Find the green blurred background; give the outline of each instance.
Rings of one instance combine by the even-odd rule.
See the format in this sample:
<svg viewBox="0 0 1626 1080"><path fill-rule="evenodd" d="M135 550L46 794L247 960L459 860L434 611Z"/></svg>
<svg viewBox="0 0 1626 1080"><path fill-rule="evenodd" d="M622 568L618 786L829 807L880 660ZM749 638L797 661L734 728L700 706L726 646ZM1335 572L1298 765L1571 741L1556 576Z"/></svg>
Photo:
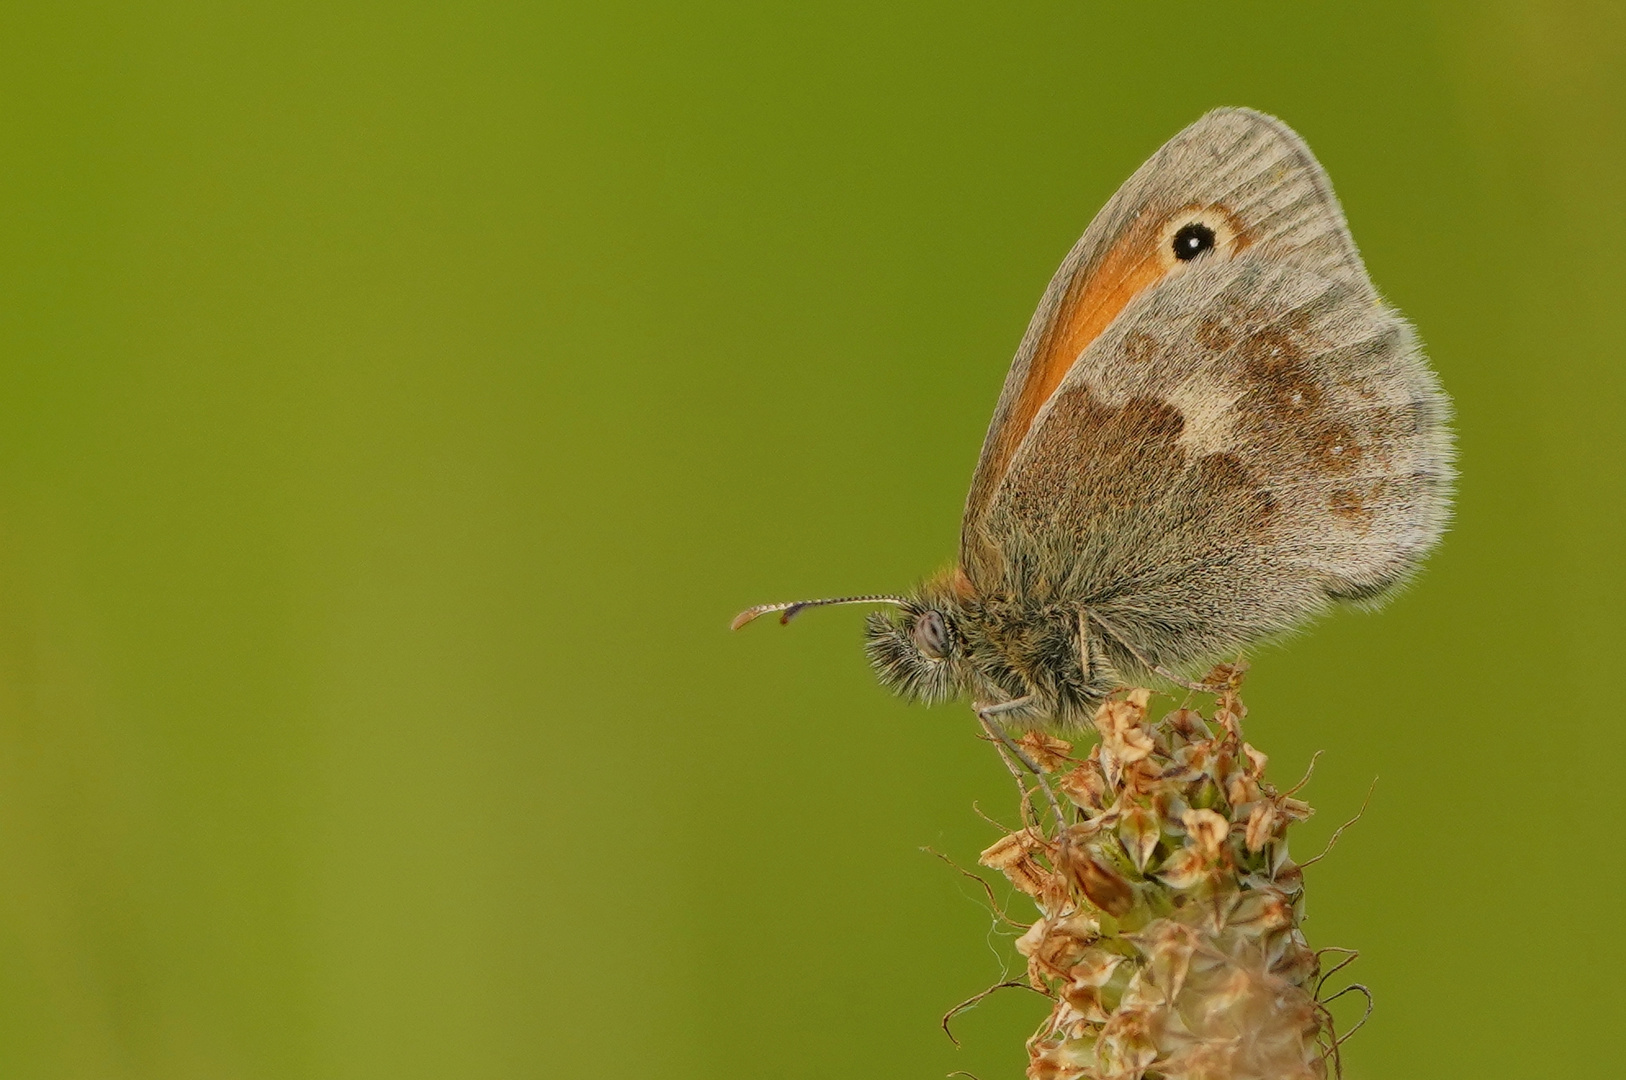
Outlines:
<svg viewBox="0 0 1626 1080"><path fill-rule="evenodd" d="M1456 527L1417 586L1379 616L1345 615L1255 660L1249 733L1289 781L1323 748L1300 852L1314 851L1381 776L1369 814L1309 876L1312 943L1356 946L1379 1009L1345 1054L1351 1077L1610 1077L1624 1052L1620 707L1626 477L1626 19L1617 3L1462 2L1422 4L615 4L16 4L0 23L0 1076L29 1078L794 1077L1017 1077L1040 1002L1017 992L961 1019L957 1052L936 1027L944 1009L996 979L1007 956L968 884L918 848L929 843L969 863L993 835L971 806L1009 817L1011 789L962 708L913 709L886 697L867 674L851 609L729 636L727 618L749 602L901 587L952 557L961 500L1004 369L1046 279L1099 204L1165 138L1215 104L1252 104L1297 126L1332 174L1376 282L1419 325L1460 412L1462 482Z"/></svg>

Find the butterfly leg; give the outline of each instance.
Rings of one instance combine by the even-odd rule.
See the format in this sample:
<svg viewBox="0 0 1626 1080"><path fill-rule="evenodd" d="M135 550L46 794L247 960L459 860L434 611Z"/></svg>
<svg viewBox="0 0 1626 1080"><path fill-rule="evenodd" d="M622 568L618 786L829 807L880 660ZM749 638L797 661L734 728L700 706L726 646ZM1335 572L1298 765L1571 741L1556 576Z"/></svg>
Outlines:
<svg viewBox="0 0 1626 1080"><path fill-rule="evenodd" d="M1196 692L1213 693L1217 692L1214 687L1189 681L1174 673L1150 661L1131 645L1124 635L1117 630L1097 613L1087 608L1080 608L1080 616L1082 620L1093 622L1115 640L1145 668L1171 683Z"/></svg>
<svg viewBox="0 0 1626 1080"><path fill-rule="evenodd" d="M1059 803L1042 770L1032 759L1009 735L995 718L1000 714L1014 711L1030 703L1031 697L1025 696L997 704L985 705L974 704L973 709L984 729L999 745L1003 754L1007 753L1018 761L1035 776L1060 828L1065 826L1066 821ZM1025 791L1020 773L1012 766L1011 771ZM1009 758L1006 765L1011 766Z"/></svg>
<svg viewBox="0 0 1626 1080"><path fill-rule="evenodd" d="M1080 609L1078 616L1079 646L1079 656L1083 685L1087 687L1092 686L1094 679L1094 666L1090 648L1089 615L1085 609Z"/></svg>

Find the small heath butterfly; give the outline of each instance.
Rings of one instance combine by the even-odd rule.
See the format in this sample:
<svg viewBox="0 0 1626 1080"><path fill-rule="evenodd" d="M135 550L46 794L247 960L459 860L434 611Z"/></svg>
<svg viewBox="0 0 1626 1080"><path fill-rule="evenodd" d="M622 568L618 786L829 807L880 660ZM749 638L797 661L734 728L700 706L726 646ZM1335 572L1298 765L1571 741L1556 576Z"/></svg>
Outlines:
<svg viewBox="0 0 1626 1080"><path fill-rule="evenodd" d="M1453 479L1449 405L1410 325L1378 296L1364 268L1326 174L1302 140L1281 121L1250 109L1213 110L1170 140L1117 191L1073 247L1043 295L1009 370L970 485L957 564L912 592L764 605L740 613L734 628L768 612L859 602L894 606L867 619L867 652L882 682L906 697L932 702L968 695L985 721L998 714L1021 726L1082 724L1113 689L1157 676L1185 684L1180 675L1303 625L1339 603L1374 606L1403 584L1443 534Z"/></svg>

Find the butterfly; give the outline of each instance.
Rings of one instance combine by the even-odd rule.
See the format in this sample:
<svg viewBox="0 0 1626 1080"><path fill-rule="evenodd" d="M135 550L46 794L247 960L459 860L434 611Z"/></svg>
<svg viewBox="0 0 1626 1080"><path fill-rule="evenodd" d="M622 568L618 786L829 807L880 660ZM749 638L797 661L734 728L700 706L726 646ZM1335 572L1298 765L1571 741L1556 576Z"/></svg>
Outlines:
<svg viewBox="0 0 1626 1080"><path fill-rule="evenodd" d="M764 614L846 602L892 605L866 621L866 651L882 683L909 698L930 702L969 696L979 715L1025 726L1082 724L1114 689L1187 672L1298 628L1340 604L1375 606L1408 580L1447 526L1454 473L1449 404L1410 324L1379 297L1362 263L1329 180L1304 142L1285 123L1251 109L1212 110L1162 146L1107 202L1060 265L1023 337L995 408L965 506L957 564L904 595L874 595L762 605L740 613L734 628Z"/></svg>

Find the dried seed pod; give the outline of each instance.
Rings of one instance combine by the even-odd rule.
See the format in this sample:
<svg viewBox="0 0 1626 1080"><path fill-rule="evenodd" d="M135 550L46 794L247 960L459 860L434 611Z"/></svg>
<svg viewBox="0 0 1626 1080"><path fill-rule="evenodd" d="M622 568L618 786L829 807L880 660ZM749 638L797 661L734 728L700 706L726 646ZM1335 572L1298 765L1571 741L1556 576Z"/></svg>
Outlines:
<svg viewBox="0 0 1626 1080"><path fill-rule="evenodd" d="M1069 770L1071 747L1047 736L1023 738L1023 746L1047 774L1042 778L1077 808L1054 835L1033 826L1003 838L983 852L982 864L1000 870L1039 907L1040 917L1017 943L1033 986L1053 998L1052 1012L1029 1042L1029 1080L1324 1080L1335 1054L1329 1015L1314 997L1321 964L1299 929L1303 904L1303 874L1287 854L1286 831L1311 813L1308 805L1278 793L1265 779L1267 757L1241 740L1240 670L1229 669L1210 678L1225 688L1208 719L1187 708L1150 722L1144 691L1104 703L1094 717L1102 741Z"/></svg>

